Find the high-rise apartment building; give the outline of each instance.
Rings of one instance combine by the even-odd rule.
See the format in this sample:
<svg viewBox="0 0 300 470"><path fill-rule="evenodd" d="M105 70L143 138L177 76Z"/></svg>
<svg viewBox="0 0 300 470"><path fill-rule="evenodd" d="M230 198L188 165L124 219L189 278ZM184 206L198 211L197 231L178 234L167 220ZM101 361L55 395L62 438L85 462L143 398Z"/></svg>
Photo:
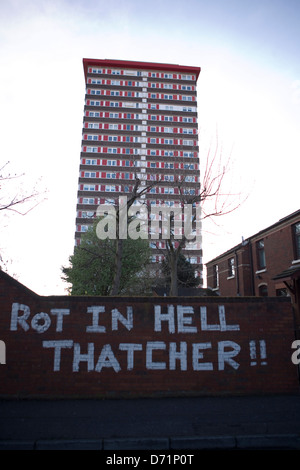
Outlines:
<svg viewBox="0 0 300 470"><path fill-rule="evenodd" d="M120 196L130 196L137 176L141 181L141 187L154 183L144 197L149 207L164 205L171 207L178 203L182 192L197 195L200 191L200 182L197 111L197 97L196 86L200 68L196 67L156 63L109 60L83 59L86 88L79 176L75 243L79 245L81 235L92 223L99 205L108 203L117 204ZM201 240L198 235L196 242L191 243L184 252L191 262L199 266L199 273L202 278L202 257ZM162 261L164 243L163 239L156 243L149 239L153 251L152 262Z"/></svg>

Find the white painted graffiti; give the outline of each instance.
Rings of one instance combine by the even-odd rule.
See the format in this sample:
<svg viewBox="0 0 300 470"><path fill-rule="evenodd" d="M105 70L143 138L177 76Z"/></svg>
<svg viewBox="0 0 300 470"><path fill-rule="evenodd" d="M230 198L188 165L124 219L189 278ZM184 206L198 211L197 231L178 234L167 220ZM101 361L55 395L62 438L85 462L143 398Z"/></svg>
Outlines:
<svg viewBox="0 0 300 470"><path fill-rule="evenodd" d="M110 344L106 344L102 348L97 361L95 361L95 343L88 343L86 352L81 352L81 345L70 340L58 341L43 341L43 348L54 348L54 371L59 371L60 369L62 350L73 348L73 354L72 371L77 373L80 369L80 364L86 363L86 369L88 372L92 371L101 372L103 368L112 368L115 372L119 372L121 368L120 364ZM180 342L179 345L175 342L149 341L145 345L146 370L178 370L176 366L176 361L179 361L179 370L187 371L187 342ZM232 341L221 341L217 343L218 355L218 370L224 370L226 364L238 370L239 364L233 359L240 351L240 346L236 343ZM212 343L209 342L205 343L191 343L191 349L193 370L197 371L214 369L212 362L200 362L204 356L203 350L212 349ZM127 356L127 363L126 370L130 370L134 369L134 357L136 351L143 351L143 345L138 343L119 343L119 351L125 351ZM155 361L153 357L154 351L167 351L169 355L168 363L164 361ZM230 350L225 349L230 348Z"/></svg>
<svg viewBox="0 0 300 470"><path fill-rule="evenodd" d="M197 332L217 332L224 333L241 331L239 324L228 323L225 312L225 306L217 305L217 315L214 322L209 319L206 306L200 306L197 312L193 306L173 305L162 306L154 304L153 315L153 336L163 332L165 340L165 335L184 334L191 335L192 341L160 341L136 341L136 334L134 342L121 342L117 345L105 344L99 345L99 341L89 342L83 345L71 339L49 339L42 341L42 349L52 350L53 364L53 372L60 372L62 361L68 357L72 362L71 368L72 372L88 371L100 372L104 369L110 368L117 373L123 369L130 371L136 368L137 363L141 364L141 360L147 370L175 370L186 371L189 367L194 371L221 371L228 367L237 370L240 366L238 356L241 351L241 347L236 341L226 340L198 342ZM64 308L56 308L50 309L50 313L44 312L38 312L32 315L29 305L14 302L12 306L11 313L10 330L15 332L19 331L27 332L31 329L39 334L43 334L53 327L56 333L62 333L66 331L65 323L70 314L70 309ZM130 332L134 329L134 311L132 306L127 306L125 316L116 308L108 309L103 305L94 305L86 308L82 319L83 327L86 333L99 335L112 334L122 328ZM267 365L266 340L250 340L249 345L250 365L258 365L260 360L260 365ZM214 361L208 359L209 352L216 356Z"/></svg>

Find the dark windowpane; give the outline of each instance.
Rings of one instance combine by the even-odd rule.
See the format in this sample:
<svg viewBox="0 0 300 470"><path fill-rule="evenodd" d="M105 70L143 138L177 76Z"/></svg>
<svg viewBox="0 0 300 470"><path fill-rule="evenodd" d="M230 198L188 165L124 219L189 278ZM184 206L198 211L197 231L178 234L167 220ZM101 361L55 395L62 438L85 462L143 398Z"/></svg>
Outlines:
<svg viewBox="0 0 300 470"><path fill-rule="evenodd" d="M294 243L295 255L295 259L300 259L300 223L298 223L293 226L294 232Z"/></svg>
<svg viewBox="0 0 300 470"><path fill-rule="evenodd" d="M266 266L265 250L264 245L264 240L259 240L256 245L257 251L257 255L258 269L264 269Z"/></svg>

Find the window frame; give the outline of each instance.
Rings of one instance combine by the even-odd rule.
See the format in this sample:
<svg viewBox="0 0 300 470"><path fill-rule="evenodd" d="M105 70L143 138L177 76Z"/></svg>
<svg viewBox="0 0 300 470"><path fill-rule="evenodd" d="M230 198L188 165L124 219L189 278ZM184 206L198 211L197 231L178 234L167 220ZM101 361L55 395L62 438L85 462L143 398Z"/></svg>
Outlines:
<svg viewBox="0 0 300 470"><path fill-rule="evenodd" d="M214 264L212 267L213 271L213 289L218 289L219 287L219 268L218 264Z"/></svg>
<svg viewBox="0 0 300 470"><path fill-rule="evenodd" d="M236 269L235 264L235 259L234 257L230 257L229 259L228 257L228 278L234 278L235 276Z"/></svg>
<svg viewBox="0 0 300 470"><path fill-rule="evenodd" d="M300 222L296 222L296 223L292 225L293 246L294 258L294 260L299 260L300 258ZM297 234L298 226L299 227L299 231Z"/></svg>
<svg viewBox="0 0 300 470"><path fill-rule="evenodd" d="M266 258L265 247L264 239L259 239L261 240L256 241L256 248L257 266L257 270L259 271L266 270L266 266L267 266L266 262Z"/></svg>

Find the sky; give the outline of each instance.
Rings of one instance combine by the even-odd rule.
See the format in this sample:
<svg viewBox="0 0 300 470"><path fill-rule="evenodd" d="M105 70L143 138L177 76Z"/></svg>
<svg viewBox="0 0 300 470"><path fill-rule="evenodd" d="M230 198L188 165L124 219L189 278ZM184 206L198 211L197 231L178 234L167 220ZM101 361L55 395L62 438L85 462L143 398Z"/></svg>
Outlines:
<svg viewBox="0 0 300 470"><path fill-rule="evenodd" d="M0 94L1 168L6 165L0 173L19 176L1 183L0 202L10 196L35 194L39 195L18 209L27 215L1 210L0 250L7 272L39 295L65 295L67 285L61 280L61 267L67 265L74 246L76 206L85 88L82 58L127 60L168 63L201 67L197 88L200 159L202 167L217 147L228 170L226 187L232 194L231 205L241 202L238 208L229 214L203 221L203 259L205 263L247 238L300 208L299 188L300 146L300 0L154 0L147 2L116 0L0 0Z"/></svg>

